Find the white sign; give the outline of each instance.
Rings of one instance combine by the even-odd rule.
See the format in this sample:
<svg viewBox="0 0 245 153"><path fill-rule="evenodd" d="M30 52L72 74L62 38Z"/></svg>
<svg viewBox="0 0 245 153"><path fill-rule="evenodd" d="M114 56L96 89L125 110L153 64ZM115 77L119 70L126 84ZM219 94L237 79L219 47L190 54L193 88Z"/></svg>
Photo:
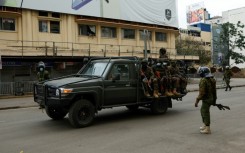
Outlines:
<svg viewBox="0 0 245 153"><path fill-rule="evenodd" d="M38 10L44 10L54 12L58 12L62 13L71 14L91 16L108 18L146 23L160 25L164 25L174 27L178 27L177 8L177 0L0 0L0 5L5 6L20 7L29 9Z"/></svg>

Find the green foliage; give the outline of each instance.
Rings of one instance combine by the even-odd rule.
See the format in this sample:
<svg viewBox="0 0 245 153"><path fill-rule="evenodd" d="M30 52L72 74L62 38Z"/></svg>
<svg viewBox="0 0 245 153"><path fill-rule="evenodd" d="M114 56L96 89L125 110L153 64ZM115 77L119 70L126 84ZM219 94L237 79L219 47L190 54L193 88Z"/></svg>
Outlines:
<svg viewBox="0 0 245 153"><path fill-rule="evenodd" d="M176 41L176 46L177 54L180 55L188 55L199 56L199 60L200 64L206 64L210 62L211 60L211 56L209 52L204 49L202 42L194 40L194 38L192 37L185 37L185 39L177 40Z"/></svg>
<svg viewBox="0 0 245 153"><path fill-rule="evenodd" d="M245 47L245 37L243 32L244 26L239 20L237 24L229 23L229 22L222 24L222 28L220 36L220 45L223 45L226 49L227 47L227 52L225 56L226 61L229 61L230 58L234 60L236 64L243 63L245 62L245 57L242 53L236 52L234 51L237 50L244 51ZM228 63L223 63L226 64L230 64Z"/></svg>

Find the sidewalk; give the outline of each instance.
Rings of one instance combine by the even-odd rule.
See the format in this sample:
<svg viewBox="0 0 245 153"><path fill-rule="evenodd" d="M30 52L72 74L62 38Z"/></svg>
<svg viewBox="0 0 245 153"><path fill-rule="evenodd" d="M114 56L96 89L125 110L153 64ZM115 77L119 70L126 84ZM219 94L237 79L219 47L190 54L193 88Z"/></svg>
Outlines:
<svg viewBox="0 0 245 153"><path fill-rule="evenodd" d="M38 104L33 101L33 95L31 94L25 94L27 95L19 96L0 96L0 110L11 109L21 108L32 107L38 107ZM199 83L200 79L196 78L191 78L188 83L187 88L188 92L198 91L199 87ZM235 87L240 87L245 86L245 78L232 78L231 81L230 85L234 88ZM217 79L216 88L219 89L225 89L223 81L219 78ZM20 99L21 97L21 101Z"/></svg>
<svg viewBox="0 0 245 153"><path fill-rule="evenodd" d="M200 79L196 78L191 78L187 86L188 93L189 92L198 91L199 89L199 83ZM230 82L231 87L241 87L245 86L245 78L232 78ZM222 82L224 81L220 78L217 78L216 81L216 88L219 89L224 89L225 87L225 82Z"/></svg>

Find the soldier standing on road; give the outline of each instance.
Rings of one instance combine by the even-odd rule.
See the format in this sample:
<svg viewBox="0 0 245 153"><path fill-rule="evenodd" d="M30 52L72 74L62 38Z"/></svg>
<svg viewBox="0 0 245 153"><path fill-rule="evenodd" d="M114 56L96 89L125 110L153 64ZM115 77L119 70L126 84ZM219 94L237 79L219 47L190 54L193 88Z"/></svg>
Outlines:
<svg viewBox="0 0 245 153"><path fill-rule="evenodd" d="M230 80L232 75L233 75L229 67L230 66L226 66L224 74L223 79L224 80L226 84L226 88L225 91L227 91L228 87L230 91L232 88L230 85Z"/></svg>
<svg viewBox="0 0 245 153"><path fill-rule="evenodd" d="M212 75L207 67L199 67L198 71L196 72L200 75L201 79L199 85L199 94L197 98L196 97L195 107L198 107L198 104L201 99L202 101L202 105L200 110L202 118L202 120L204 124L201 128L200 126L200 133L205 134L211 134L210 125L210 109L211 105L215 105L216 103L217 96L216 87L216 82Z"/></svg>
<svg viewBox="0 0 245 153"><path fill-rule="evenodd" d="M49 73L46 69L45 71L45 66L44 62L40 61L38 64L38 70L37 77L39 82L40 82L50 79L49 74ZM44 107L40 105L39 108L40 109L44 108Z"/></svg>
<svg viewBox="0 0 245 153"><path fill-rule="evenodd" d="M50 79L49 74L49 73L46 69L45 71L45 66L44 62L40 61L38 64L38 74L37 72L38 81L40 82Z"/></svg>

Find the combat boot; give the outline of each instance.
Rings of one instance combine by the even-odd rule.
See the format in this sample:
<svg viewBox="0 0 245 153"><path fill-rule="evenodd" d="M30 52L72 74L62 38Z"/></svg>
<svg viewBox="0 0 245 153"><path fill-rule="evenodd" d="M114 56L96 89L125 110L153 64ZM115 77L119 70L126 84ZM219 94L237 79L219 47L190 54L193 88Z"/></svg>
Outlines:
<svg viewBox="0 0 245 153"><path fill-rule="evenodd" d="M154 96L152 97L159 98L159 95L157 90L154 90L153 95Z"/></svg>
<svg viewBox="0 0 245 153"><path fill-rule="evenodd" d="M200 127L200 130L204 130L206 127L206 125L204 125Z"/></svg>
<svg viewBox="0 0 245 153"><path fill-rule="evenodd" d="M148 91L146 91L145 94L146 97L150 97L150 95Z"/></svg>
<svg viewBox="0 0 245 153"><path fill-rule="evenodd" d="M233 88L230 86L229 89L230 90Z"/></svg>
<svg viewBox="0 0 245 153"><path fill-rule="evenodd" d="M173 94L176 96L181 96L181 94L176 91L176 87L173 91Z"/></svg>
<svg viewBox="0 0 245 153"><path fill-rule="evenodd" d="M200 130L200 133L203 134L211 134L210 126L206 126L206 128L202 130Z"/></svg>
<svg viewBox="0 0 245 153"><path fill-rule="evenodd" d="M165 94L166 96L171 97L175 95L170 91L166 91Z"/></svg>
<svg viewBox="0 0 245 153"><path fill-rule="evenodd" d="M226 87L225 91L227 91L228 87Z"/></svg>

